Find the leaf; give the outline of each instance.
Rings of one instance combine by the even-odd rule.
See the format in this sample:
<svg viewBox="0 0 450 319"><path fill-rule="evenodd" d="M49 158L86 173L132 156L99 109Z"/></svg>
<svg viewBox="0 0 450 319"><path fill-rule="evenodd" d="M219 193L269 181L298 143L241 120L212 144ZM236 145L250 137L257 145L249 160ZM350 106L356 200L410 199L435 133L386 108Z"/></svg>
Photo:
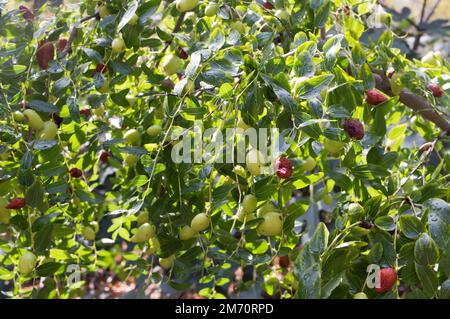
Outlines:
<svg viewBox="0 0 450 319"><path fill-rule="evenodd" d="M305 99L311 99L319 95L322 90L326 89L331 82L334 78L334 75L330 74L324 74L322 75L316 76L301 82L298 86L296 93L300 98Z"/></svg>
<svg viewBox="0 0 450 319"><path fill-rule="evenodd" d="M31 100L29 103L29 107L37 111L41 112L50 113L54 113L59 112L59 109L54 105L50 103L39 100Z"/></svg>
<svg viewBox="0 0 450 319"><path fill-rule="evenodd" d="M329 233L324 223L320 222L317 227L309 243L309 249L312 253L316 254L320 254L324 252L328 244L328 241Z"/></svg>
<svg viewBox="0 0 450 319"><path fill-rule="evenodd" d="M53 262L46 262L38 267L36 270L38 275L42 277L45 277L50 276L57 272L62 266L62 264L61 263Z"/></svg>
<svg viewBox="0 0 450 319"><path fill-rule="evenodd" d="M120 32L123 27L127 24L136 12L136 11L138 7L138 2L135 0L133 0L129 5L127 10L123 16L117 28L117 32Z"/></svg>
<svg viewBox="0 0 450 319"><path fill-rule="evenodd" d="M438 285L438 280L437 280L435 272L428 266L421 265L417 263L415 263L415 265L416 273L422 285L423 292L430 298L431 298L435 296Z"/></svg>
<svg viewBox="0 0 450 319"><path fill-rule="evenodd" d="M443 253L447 254L450 250L450 227L449 229L450 221L450 205L441 199L436 198L428 200L424 203L424 207L429 209L428 221L430 234L433 239L440 248Z"/></svg>
<svg viewBox="0 0 450 319"><path fill-rule="evenodd" d="M41 150L46 150L51 148L58 144L56 140L39 140L35 143L34 144L34 149Z"/></svg>
<svg viewBox="0 0 450 319"><path fill-rule="evenodd" d="M374 222L377 227L383 230L387 231L391 231L395 229L395 223L392 217L390 216L382 216L377 218L376 218Z"/></svg>
<svg viewBox="0 0 450 319"><path fill-rule="evenodd" d="M266 83L266 84L270 86L281 103L286 109L287 111L291 113L295 113L297 109L296 103L294 99L289 92L279 85L271 78L267 75L261 74L261 76Z"/></svg>
<svg viewBox="0 0 450 319"><path fill-rule="evenodd" d="M399 228L400 230L407 238L412 239L417 239L420 233L423 232L423 226L419 219L417 217L410 215L402 215L399 219Z"/></svg>
<svg viewBox="0 0 450 319"><path fill-rule="evenodd" d="M25 197L25 199L28 206L35 208L39 208L43 203L44 197L44 189L40 182L36 181L26 190Z"/></svg>
<svg viewBox="0 0 450 319"><path fill-rule="evenodd" d="M190 57L190 61L186 68L185 73L186 77L189 78L193 78L195 75L200 65L201 59L201 52L199 51L195 52L193 52Z"/></svg>
<svg viewBox="0 0 450 319"><path fill-rule="evenodd" d="M414 251L415 260L420 264L425 265L433 265L438 261L439 257L439 252L438 248L436 244L433 240L427 233L423 233L417 240L415 244Z"/></svg>

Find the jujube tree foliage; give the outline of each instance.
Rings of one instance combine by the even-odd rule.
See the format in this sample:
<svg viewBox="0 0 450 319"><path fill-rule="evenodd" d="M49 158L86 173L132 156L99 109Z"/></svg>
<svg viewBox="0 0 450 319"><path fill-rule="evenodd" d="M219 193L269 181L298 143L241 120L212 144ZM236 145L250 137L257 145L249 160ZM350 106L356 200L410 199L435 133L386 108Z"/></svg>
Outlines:
<svg viewBox="0 0 450 319"><path fill-rule="evenodd" d="M135 277L141 297L150 283L167 283L179 291L196 288L201 296L211 298L232 297L255 287L262 287L266 296L289 298L446 298L450 297L449 188L450 77L449 64L440 54L431 52L421 60L409 59L393 45L392 18L373 1L334 0L248 1L147 0L80 1L76 12L46 5L36 11L23 5L9 12L2 10L0 18L0 153L0 288L7 297L66 298L83 295L85 276L106 269L123 281ZM243 162L225 162L212 157L190 163L173 161L173 149L192 132L196 121L215 132L201 141L206 144L228 129L236 129L232 142L243 137L248 129L278 128L280 152L272 162L258 148L247 141ZM316 213L322 207L319 225L304 224L303 215ZM377 265L378 287L370 287L368 268ZM78 269L81 281L73 280L74 269ZM245 276L236 277L236 269L242 269ZM304 236L316 229L308 241ZM274 144L270 138L259 143Z"/></svg>

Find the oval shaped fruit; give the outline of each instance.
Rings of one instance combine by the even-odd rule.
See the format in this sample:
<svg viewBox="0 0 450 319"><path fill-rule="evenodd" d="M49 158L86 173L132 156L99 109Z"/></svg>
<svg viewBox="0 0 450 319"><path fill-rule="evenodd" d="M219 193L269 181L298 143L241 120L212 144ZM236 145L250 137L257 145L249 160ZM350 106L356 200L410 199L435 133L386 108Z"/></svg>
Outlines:
<svg viewBox="0 0 450 319"><path fill-rule="evenodd" d="M134 106L136 102L137 99L135 95L129 94L127 95L125 96L127 97L125 97L130 106Z"/></svg>
<svg viewBox="0 0 450 319"><path fill-rule="evenodd" d="M176 56L172 54L170 54L163 59L162 66L163 70L167 76L170 76L176 73L182 66L182 61Z"/></svg>
<svg viewBox="0 0 450 319"><path fill-rule="evenodd" d="M256 218L256 215L253 213L248 213L242 208L244 207L240 207L237 213L237 219L242 222L247 222L252 220Z"/></svg>
<svg viewBox="0 0 450 319"><path fill-rule="evenodd" d="M141 225L145 223L149 222L149 216L148 212L144 211L143 211L139 213L137 217L137 221L138 225Z"/></svg>
<svg viewBox="0 0 450 319"><path fill-rule="evenodd" d="M180 12L184 12L192 10L198 5L198 0L176 0L176 9Z"/></svg>
<svg viewBox="0 0 450 319"><path fill-rule="evenodd" d="M208 215L204 213L200 213L195 216L194 217L191 222L191 227L194 231L199 232L203 231L203 230L207 229L210 224L210 219Z"/></svg>
<svg viewBox="0 0 450 319"><path fill-rule="evenodd" d="M136 233L132 236L131 241L134 242L139 243L147 241L155 235L155 230L154 226L149 224L150 223L145 223L140 226L139 227Z"/></svg>
<svg viewBox="0 0 450 319"><path fill-rule="evenodd" d="M275 236L281 233L282 232L283 224L283 219L281 214L276 212L268 212L263 216L264 220L257 226L257 231L260 235L267 236Z"/></svg>
<svg viewBox="0 0 450 319"><path fill-rule="evenodd" d="M131 18L128 23L130 25L136 25L139 21L139 16L136 14L134 14Z"/></svg>
<svg viewBox="0 0 450 319"><path fill-rule="evenodd" d="M130 167L134 167L137 163L139 159L139 157L133 154L127 154L124 159L124 165Z"/></svg>
<svg viewBox="0 0 450 319"><path fill-rule="evenodd" d="M174 262L176 256L172 255L166 258L161 258L159 259L159 263L162 268L167 269L171 268Z"/></svg>
<svg viewBox="0 0 450 319"><path fill-rule="evenodd" d="M96 233L92 227L90 226L84 226L82 230L82 234L86 239L91 241L95 240L96 234Z"/></svg>
<svg viewBox="0 0 450 319"><path fill-rule="evenodd" d="M360 292L356 293L353 297L353 299L368 299L367 295L363 292Z"/></svg>
<svg viewBox="0 0 450 319"><path fill-rule="evenodd" d="M439 66L441 65L442 53L440 52L435 52L431 51L426 54L426 55L422 57L421 62L425 64L428 64L432 66Z"/></svg>
<svg viewBox="0 0 450 319"><path fill-rule="evenodd" d="M391 89L394 95L399 95L401 91L403 88L402 80L401 79L403 75L403 73L397 73L397 72L393 74L390 80Z"/></svg>
<svg viewBox="0 0 450 319"><path fill-rule="evenodd" d="M24 274L28 274L33 271L37 263L37 258L33 253L29 252L26 252L20 257L19 262L19 269L20 273Z"/></svg>
<svg viewBox="0 0 450 319"><path fill-rule="evenodd" d="M40 137L43 140L51 140L55 139L58 129L57 125L52 121L47 121L45 122L44 122Z"/></svg>
<svg viewBox="0 0 450 319"><path fill-rule="evenodd" d="M288 12L287 11L283 9L280 9L276 11L275 14L276 17L282 20L288 20L290 16Z"/></svg>
<svg viewBox="0 0 450 319"><path fill-rule="evenodd" d="M260 218L261 218L266 214L270 212L276 212L276 208L275 207L271 202L267 202L257 210L257 217Z"/></svg>
<svg viewBox="0 0 450 319"><path fill-rule="evenodd" d="M23 113L26 120L29 126L36 130L40 130L43 128L44 124L44 123L41 118L37 112L31 109L26 109Z"/></svg>
<svg viewBox="0 0 450 319"><path fill-rule="evenodd" d="M160 249L160 245L159 241L157 237L153 237L149 239L149 247L146 252L147 254L151 255L157 253Z"/></svg>
<svg viewBox="0 0 450 319"><path fill-rule="evenodd" d="M378 293L383 293L391 290L395 284L397 280L397 274L394 268L384 268L379 271L379 283L379 287L375 287L375 291Z"/></svg>
<svg viewBox="0 0 450 319"><path fill-rule="evenodd" d="M188 240L194 237L198 233L190 227L191 226L186 225L182 227L179 232L179 236L180 240L184 240L182 241Z"/></svg>
<svg viewBox="0 0 450 319"><path fill-rule="evenodd" d="M130 129L124 134L124 138L127 142L131 144L135 144L135 143L139 142L141 137L139 131L135 129Z"/></svg>
<svg viewBox="0 0 450 319"><path fill-rule="evenodd" d="M99 5L97 9L97 10L99 14L100 18L103 18L109 15L110 13L106 5Z"/></svg>
<svg viewBox="0 0 450 319"><path fill-rule="evenodd" d="M308 172L313 170L316 166L317 164L315 159L311 157L307 157L301 167L301 168L304 172Z"/></svg>
<svg viewBox="0 0 450 319"><path fill-rule="evenodd" d="M109 79L105 79L103 82L102 86L99 88L97 88L97 91L101 93L109 93L110 85L110 81ZM104 110L104 108L101 115L96 114L95 111L100 109L103 107L99 107L94 109L94 114L98 115L96 116L101 116L103 114Z"/></svg>
<svg viewBox="0 0 450 319"><path fill-rule="evenodd" d="M216 15L219 7L217 3L212 2L207 5L205 9L205 16L211 17Z"/></svg>
<svg viewBox="0 0 450 319"><path fill-rule="evenodd" d="M183 93L186 94L192 94L195 90L195 84L193 80L188 79L183 89Z"/></svg>
<svg viewBox="0 0 450 319"><path fill-rule="evenodd" d="M233 21L230 26L232 30L233 30L241 34L244 34L246 30L245 25L243 22L239 21Z"/></svg>
<svg viewBox="0 0 450 319"><path fill-rule="evenodd" d="M148 127L146 131L147 134L153 137L158 136L162 131L162 127L159 125L153 125L149 127Z"/></svg>
<svg viewBox="0 0 450 319"><path fill-rule="evenodd" d="M255 175L260 175L262 170L262 167L265 162L263 154L258 150L254 149L252 149L247 153L246 158L246 165L248 170L252 175L257 176Z"/></svg>
<svg viewBox="0 0 450 319"><path fill-rule="evenodd" d="M24 114L20 111L16 111L13 113L13 117L16 122L22 122L24 119Z"/></svg>
<svg viewBox="0 0 450 319"><path fill-rule="evenodd" d="M125 50L126 46L124 40L121 38L115 38L112 42L112 50L117 53L123 52Z"/></svg>
<svg viewBox="0 0 450 319"><path fill-rule="evenodd" d="M99 225L97 221L91 221L89 224L93 229L96 234L99 230Z"/></svg>
<svg viewBox="0 0 450 319"><path fill-rule="evenodd" d="M39 42L38 47L36 53L36 59L41 69L44 70L48 69L49 65L49 62L54 60L55 50L53 43L45 39Z"/></svg>
<svg viewBox="0 0 450 319"><path fill-rule="evenodd" d="M346 145L346 143L339 141L333 140L326 138L325 137L324 144L324 148L330 153L334 155L339 155L344 149Z"/></svg>
<svg viewBox="0 0 450 319"><path fill-rule="evenodd" d="M245 195L242 202L242 206L244 210L245 213L251 213L255 211L257 204L257 198L252 194L247 194L249 195Z"/></svg>
<svg viewBox="0 0 450 319"><path fill-rule="evenodd" d="M97 116L100 117L104 114L105 110L103 106L100 106L100 107L93 109L94 116L95 115Z"/></svg>
<svg viewBox="0 0 450 319"><path fill-rule="evenodd" d="M245 169L241 165L237 165L233 168L233 172L239 176L240 176L244 178L246 178L247 174Z"/></svg>
<svg viewBox="0 0 450 319"><path fill-rule="evenodd" d="M351 215L358 215L363 213L364 211L364 209L360 204L356 203L350 203L348 207L348 214Z"/></svg>
<svg viewBox="0 0 450 319"><path fill-rule="evenodd" d="M330 205L331 204L333 199L331 195L328 193L327 193L323 196L322 200L323 198L323 202L327 205Z"/></svg>

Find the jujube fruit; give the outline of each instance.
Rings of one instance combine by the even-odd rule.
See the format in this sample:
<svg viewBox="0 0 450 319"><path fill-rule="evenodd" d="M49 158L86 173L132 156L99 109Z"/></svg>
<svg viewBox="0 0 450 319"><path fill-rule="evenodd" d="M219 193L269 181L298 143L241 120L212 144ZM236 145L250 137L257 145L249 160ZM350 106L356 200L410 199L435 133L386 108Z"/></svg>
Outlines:
<svg viewBox="0 0 450 319"><path fill-rule="evenodd" d="M124 51L126 47L125 43L123 39L119 37L120 38L115 38L112 42L112 50L117 53L123 52Z"/></svg>
<svg viewBox="0 0 450 319"><path fill-rule="evenodd" d="M134 167L137 163L139 159L139 157L133 154L127 154L124 159L124 165L130 167Z"/></svg>
<svg viewBox="0 0 450 319"><path fill-rule="evenodd" d="M20 5L19 7L19 11L22 13L24 18L29 22L33 21L34 17L34 13L26 6L24 5Z"/></svg>
<svg viewBox="0 0 450 319"><path fill-rule="evenodd" d="M260 151L255 149L252 149L247 153L246 158L246 165L248 170L252 175L256 176L261 174L262 169L265 162L264 156Z"/></svg>
<svg viewBox="0 0 450 319"><path fill-rule="evenodd" d="M371 89L366 92L366 102L371 105L378 105L388 100L387 96L375 89Z"/></svg>
<svg viewBox="0 0 450 319"><path fill-rule="evenodd" d="M128 23L128 24L134 26L132 25L136 25L139 21L139 16L136 14L134 14L130 19Z"/></svg>
<svg viewBox="0 0 450 319"><path fill-rule="evenodd" d="M293 169L292 167L292 163L288 158L284 157L280 157L276 160L275 165L276 173L278 177L285 179L291 177Z"/></svg>
<svg viewBox="0 0 450 319"><path fill-rule="evenodd" d="M392 268L384 268L379 271L379 273L380 287L374 289L378 293L383 293L391 290L392 288L395 284L397 280L397 275L396 271Z"/></svg>
<svg viewBox="0 0 450 319"><path fill-rule="evenodd" d="M44 127L44 123L41 118L37 112L31 109L26 109L23 113L26 120L29 126L36 130L40 130Z"/></svg>
<svg viewBox="0 0 450 319"><path fill-rule="evenodd" d="M200 213L195 216L194 217L191 222L191 227L194 231L199 232L203 231L203 230L207 229L210 224L210 219L208 215L204 213Z"/></svg>
<svg viewBox="0 0 450 319"><path fill-rule="evenodd" d="M56 137L58 129L57 125L52 121L46 121L43 126L40 137L43 140L52 140Z"/></svg>
<svg viewBox="0 0 450 319"><path fill-rule="evenodd" d="M162 66L164 73L169 76L174 74L180 69L182 65L182 61L176 56L172 54L167 56L163 59Z"/></svg>
<svg viewBox="0 0 450 319"><path fill-rule="evenodd" d="M155 230L154 226L149 224L150 223L145 223L140 226L139 227L136 233L132 236L131 241L137 243L145 242L155 235Z"/></svg>
<svg viewBox="0 0 450 319"><path fill-rule="evenodd" d="M153 137L158 136L162 131L162 127L159 125L153 125L149 127L148 127L146 131L148 135L152 136Z"/></svg>
<svg viewBox="0 0 450 319"><path fill-rule="evenodd" d="M281 214L276 212L267 212L263 217L264 220L257 226L257 231L260 235L267 236L275 236L281 233L282 232L283 224L283 219Z"/></svg>
<svg viewBox="0 0 450 319"><path fill-rule="evenodd" d="M316 166L317 164L315 159L311 157L307 157L304 161L305 162L301 165L301 169L305 172L308 172L313 170Z"/></svg>
<svg viewBox="0 0 450 319"><path fill-rule="evenodd" d="M442 97L444 94L444 92L440 86L436 84L430 83L432 84L428 84L427 88L432 92L433 96L438 97Z"/></svg>
<svg viewBox="0 0 450 319"><path fill-rule="evenodd" d="M216 15L219 7L217 3L212 2L207 5L205 9L205 16L211 17Z"/></svg>
<svg viewBox="0 0 450 319"><path fill-rule="evenodd" d="M356 293L353 297L353 299L368 299L367 295L363 292L360 292Z"/></svg>
<svg viewBox="0 0 450 319"><path fill-rule="evenodd" d="M174 262L175 258L175 256L173 255L170 256L165 258L161 258L159 259L159 263L162 268L167 269L171 268Z"/></svg>
<svg viewBox="0 0 450 319"><path fill-rule="evenodd" d="M102 163L107 163L108 161L108 159L110 155L108 152L103 150L103 151L100 152L100 154L99 158Z"/></svg>
<svg viewBox="0 0 450 319"><path fill-rule="evenodd" d="M60 52L64 51L66 48L68 41L66 38L62 38L58 40L57 47L57 51Z"/></svg>
<svg viewBox="0 0 450 319"><path fill-rule="evenodd" d="M364 136L364 127L362 123L357 119L353 118L349 118L344 120L343 126L344 130L348 135L349 137L357 140L361 140Z"/></svg>
<svg viewBox="0 0 450 319"><path fill-rule="evenodd" d="M25 252L20 258L19 261L19 269L20 273L24 274L28 274L33 271L37 263L37 258L33 253L29 252Z"/></svg>
<svg viewBox="0 0 450 319"><path fill-rule="evenodd" d="M339 141L333 140L326 138L325 137L324 144L324 148L330 153L334 155L339 155L344 149L346 145L346 143Z"/></svg>
<svg viewBox="0 0 450 319"><path fill-rule="evenodd" d="M74 167L75 168L71 168L69 172L71 177L76 178L77 178L81 177L83 173L81 172L83 171L78 168Z"/></svg>
<svg viewBox="0 0 450 319"><path fill-rule="evenodd" d="M182 241L188 240L194 237L198 233L190 227L191 226L186 225L182 227L179 232L179 236L180 240L184 240Z"/></svg>
<svg viewBox="0 0 450 319"><path fill-rule="evenodd" d="M25 118L23 113L20 111L16 111L13 113L13 117L16 122L22 122L24 119Z"/></svg>
<svg viewBox="0 0 450 319"><path fill-rule="evenodd" d="M137 221L138 225L141 225L145 223L149 222L149 216L148 212L144 211L143 211L139 213L137 217Z"/></svg>
<svg viewBox="0 0 450 319"><path fill-rule="evenodd" d="M139 131L135 129L130 129L124 134L124 138L128 143L133 144L137 143L139 142L141 137Z"/></svg>
<svg viewBox="0 0 450 319"><path fill-rule="evenodd" d="M95 240L96 236L96 233L94 229L90 226L84 226L82 230L82 234L86 239L91 241Z"/></svg>
<svg viewBox="0 0 450 319"><path fill-rule="evenodd" d="M257 198L252 194L247 194L249 195L245 195L242 202L242 206L246 214L251 213L255 211L257 204Z"/></svg>
<svg viewBox="0 0 450 319"><path fill-rule="evenodd" d="M19 209L23 208L26 204L26 202L24 198L15 198L11 200L6 206L7 209Z"/></svg>
<svg viewBox="0 0 450 319"><path fill-rule="evenodd" d="M180 12L184 12L192 10L197 6L198 2L198 0L176 0L176 9Z"/></svg>
<svg viewBox="0 0 450 319"><path fill-rule="evenodd" d="M36 53L36 57L39 67L44 70L48 68L49 64L49 62L53 60L54 58L54 54L55 48L52 42L51 42L47 40L43 40L39 42L38 47Z"/></svg>

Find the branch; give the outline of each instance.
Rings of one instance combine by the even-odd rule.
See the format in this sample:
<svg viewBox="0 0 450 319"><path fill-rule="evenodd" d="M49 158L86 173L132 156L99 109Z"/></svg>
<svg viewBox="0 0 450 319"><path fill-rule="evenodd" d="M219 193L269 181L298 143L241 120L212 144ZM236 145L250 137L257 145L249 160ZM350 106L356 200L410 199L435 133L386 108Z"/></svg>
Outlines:
<svg viewBox="0 0 450 319"><path fill-rule="evenodd" d="M421 29L420 27L415 21L408 17L403 17L403 15L399 12L392 8L391 8L388 6L383 2L382 1L378 1L378 2L385 10L389 11L394 14L403 18L411 24L416 30L420 30Z"/></svg>
<svg viewBox="0 0 450 319"><path fill-rule="evenodd" d="M99 18L99 14L98 12L94 14L83 18L77 23L72 27L68 41L65 48L63 52L64 55L70 53L72 50L72 44L76 36L77 32L77 26L78 26L84 22L90 20L94 18Z"/></svg>
<svg viewBox="0 0 450 319"><path fill-rule="evenodd" d="M427 17L425 18L425 22L428 22L434 14L441 1L442 0L437 0L434 5Z"/></svg>
<svg viewBox="0 0 450 319"><path fill-rule="evenodd" d="M441 129L445 133L450 135L450 123L440 114L435 110L428 100L412 92L407 89L402 89L399 95L399 101L414 111L419 114L425 119L432 122ZM386 76L383 71L378 70L374 70L375 74L374 74L376 81L376 87L385 93L390 96L394 96L393 92L392 92L389 79Z"/></svg>

